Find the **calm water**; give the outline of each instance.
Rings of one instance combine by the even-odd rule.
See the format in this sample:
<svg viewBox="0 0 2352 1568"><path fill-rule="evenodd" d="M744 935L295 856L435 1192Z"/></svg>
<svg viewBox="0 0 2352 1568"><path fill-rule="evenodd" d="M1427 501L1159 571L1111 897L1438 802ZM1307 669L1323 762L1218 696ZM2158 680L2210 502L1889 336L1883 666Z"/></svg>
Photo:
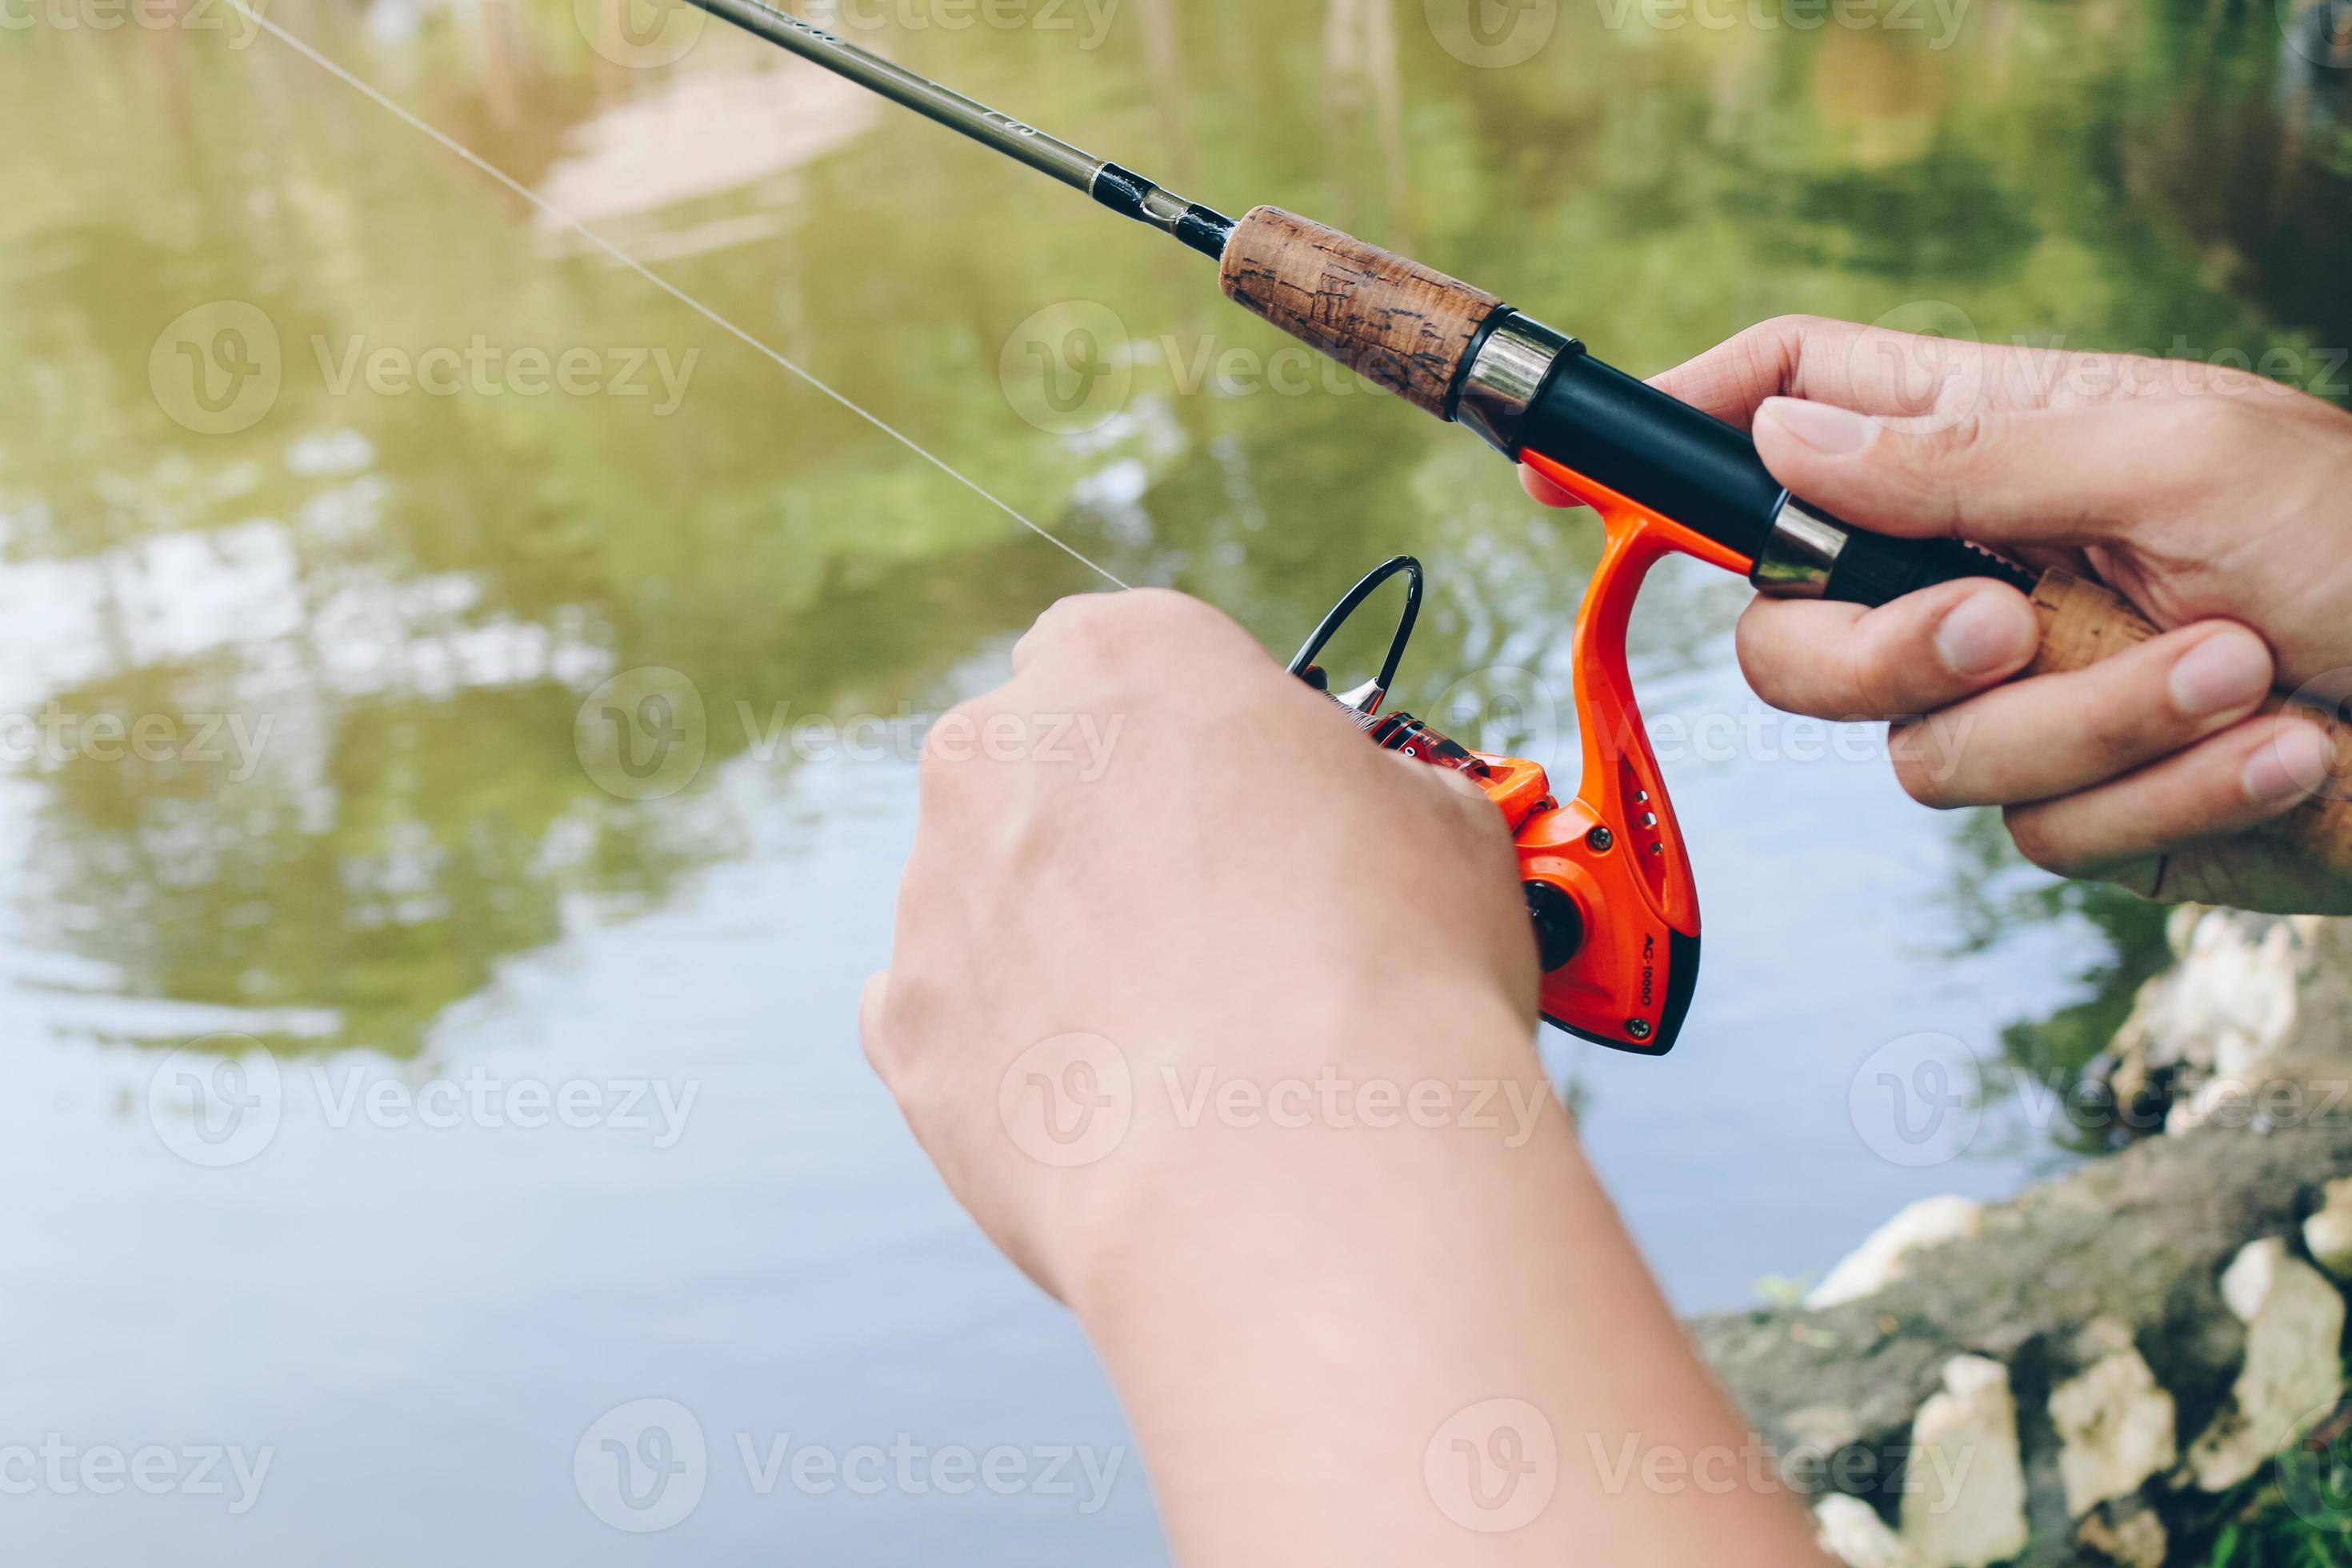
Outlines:
<svg viewBox="0 0 2352 1568"><path fill-rule="evenodd" d="M1103 585L1078 563L216 0L194 26L100 27L89 6L44 0L0 35L0 1480L12 1443L76 1451L0 1511L12 1561L232 1563L1152 1563L1163 1555L1137 1467L1040 1483L1051 1450L1114 1458L1124 1429L1078 1335L969 1231L861 1065L852 1019L861 978L883 963L913 793L900 734L1001 674L1008 644L1052 597ZM2269 9L1985 1L1903 28L1666 26L1678 12L1571 4L1523 61L1526 34L1471 33L1446 0L1157 0L1000 9L1030 26L956 26L972 11L903 0L849 9L858 37L1234 209L1272 200L1389 240L1506 294L1645 371L1782 310L2269 363L2290 380L2340 383L2352 326L2352 104L2309 27L2298 54ZM1573 757L1551 710L1595 528L1532 511L1482 447L1309 364L1217 299L1202 265L1034 178L711 26L557 5L288 4L272 19L1126 579L1202 594L1286 651L1360 569L1409 548L1434 573L1411 694L1483 741ZM1599 1158L1680 1304L1738 1305L1763 1276L1818 1274L1903 1201L1945 1190L1995 1194L2069 1155L2025 1106L2000 1106L1964 1160L1917 1169L1877 1158L1849 1120L1848 1086L1874 1049L1926 1030L1992 1058L2089 993L2122 920L2088 921L1896 794L1867 733L1776 723L1744 695L1729 656L1739 584L1668 570L1638 617L1636 661L1702 872L1708 968L1682 1050L1653 1064L1547 1043ZM793 1456L892 1445L1010 1452L1029 1479L996 1489L795 1484ZM667 1534L590 1478L614 1432L636 1462L686 1467L700 1500ZM675 770L616 769L593 692L618 677L624 710L673 719ZM642 1443L623 1406L652 1398L691 1411L708 1458ZM157 1495L81 1484L85 1456L153 1449Z"/></svg>

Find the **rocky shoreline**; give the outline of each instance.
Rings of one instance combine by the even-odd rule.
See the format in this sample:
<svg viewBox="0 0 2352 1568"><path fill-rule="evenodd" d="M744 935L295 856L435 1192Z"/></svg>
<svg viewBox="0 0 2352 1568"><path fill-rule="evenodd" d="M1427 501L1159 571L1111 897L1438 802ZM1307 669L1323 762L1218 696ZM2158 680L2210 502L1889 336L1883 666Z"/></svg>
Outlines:
<svg viewBox="0 0 2352 1568"><path fill-rule="evenodd" d="M2352 1279L2352 1110L2328 1092L2352 1076L2352 923L2184 910L2170 927L2178 963L2150 983L2097 1073L2151 1136L1999 1205L1937 1198L1899 1215L1801 1306L1713 1316L1692 1324L1695 1338L1820 1520L1824 1545L1850 1568L2190 1563L2277 1455L2302 1438L2315 1456L2335 1435L2344 1393L2345 1282ZM2333 1493L2301 1509L2313 1529L2352 1528L2352 1502Z"/></svg>

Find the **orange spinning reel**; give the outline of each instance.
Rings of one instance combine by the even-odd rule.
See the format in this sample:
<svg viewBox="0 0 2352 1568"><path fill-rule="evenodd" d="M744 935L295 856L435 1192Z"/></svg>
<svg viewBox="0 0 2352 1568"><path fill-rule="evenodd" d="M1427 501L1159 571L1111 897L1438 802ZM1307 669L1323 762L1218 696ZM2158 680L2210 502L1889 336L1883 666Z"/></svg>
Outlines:
<svg viewBox="0 0 2352 1568"><path fill-rule="evenodd" d="M1557 464L1530 456L1529 462L1598 510L1606 528L1607 548L1589 585L1573 641L1573 684L1584 765L1579 793L1565 805L1556 796L1545 768L1527 760L1471 752L1405 712L1380 712L1416 623L1423 594L1423 567L1412 557L1396 557L1376 569L1339 602L1290 665L1291 672L1328 692L1328 679L1314 662L1338 630L1376 589L1401 572L1407 576L1407 601L1381 672L1370 684L1334 697L1378 745L1472 777L1503 814L1516 839L1523 889L1542 964L1541 1010L1546 1022L1607 1047L1654 1057L1675 1045L1695 991L1700 955L1699 910L1691 863L1631 685L1625 640L1633 605L1652 565L1669 552L1684 552L1744 574L1748 564L1723 546Z"/></svg>

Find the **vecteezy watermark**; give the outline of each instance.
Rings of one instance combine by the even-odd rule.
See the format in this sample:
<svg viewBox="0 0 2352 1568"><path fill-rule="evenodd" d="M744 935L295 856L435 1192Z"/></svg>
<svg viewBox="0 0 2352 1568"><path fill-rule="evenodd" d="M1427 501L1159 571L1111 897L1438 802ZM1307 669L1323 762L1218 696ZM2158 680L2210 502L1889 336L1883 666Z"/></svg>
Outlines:
<svg viewBox="0 0 2352 1568"><path fill-rule="evenodd" d="M958 35L977 28L1068 36L1082 52L1097 51L1108 39L1125 0L806 0L793 9L807 25L870 46L876 34L943 32ZM603 58L629 68L660 68L681 61L702 37L705 14L677 0L572 0L573 19L583 38Z"/></svg>
<svg viewBox="0 0 2352 1568"><path fill-rule="evenodd" d="M23 1497L41 1493L58 1497L114 1496L129 1491L150 1497L223 1498L227 1514L240 1518L255 1508L278 1450L267 1446L250 1451L239 1446L141 1444L127 1447L112 1444L78 1445L58 1432L48 1432L37 1443L0 1442L0 1496Z"/></svg>
<svg viewBox="0 0 2352 1568"><path fill-rule="evenodd" d="M2352 1399L2344 1399L2308 1412L2294 1423L2295 1439L2277 1456L2276 1479L2280 1494L2298 1518L2314 1530L2336 1538L2340 1542L2352 1535Z"/></svg>
<svg viewBox="0 0 2352 1568"><path fill-rule="evenodd" d="M761 764L773 764L788 755L808 763L918 763L927 752L945 762L1027 762L1075 768L1080 783L1094 784L1108 772L1125 725L1124 715L992 713L982 719L961 709L937 715L918 712L908 704L893 715L801 713L788 701L771 702L764 711L746 699L730 705L738 750ZM640 803L669 798L689 788L699 774L713 744L713 722L700 689L687 675L665 667L641 667L613 677L589 695L574 717L574 750L590 781L616 798Z"/></svg>
<svg viewBox="0 0 2352 1568"><path fill-rule="evenodd" d="M1668 1498L1835 1491L1864 1499L1875 1495L1923 1500L1924 1511L1938 1515L1958 1506L1979 1453L1974 1446L1906 1443L1774 1446L1754 1432L1739 1442L1697 1446L1655 1442L1638 1432L1583 1431L1580 1442L1564 1452L1544 1411L1521 1398L1496 1397L1474 1403L1444 1421L1424 1447L1423 1471L1430 1496L1447 1519L1468 1531L1496 1535L1523 1529L1540 1518L1559 1490L1565 1471L1580 1466L1578 1491L1614 1498L1634 1493Z"/></svg>
<svg viewBox="0 0 2352 1568"><path fill-rule="evenodd" d="M2016 1127L2045 1136L2063 1127L2078 1132L2128 1137L2196 1125L2279 1130L2304 1126L2352 1124L2352 1079L2214 1075L2179 1099L2168 1093L2120 1092L2101 1079L2055 1072L2039 1075L2011 1061L1987 1059L1953 1035L1921 1031L1889 1042L1869 1054L1849 1084L1851 1122L1867 1148L1891 1163L1914 1168L1942 1164L1964 1156L1980 1136L1989 1106L2006 1104Z"/></svg>
<svg viewBox="0 0 2352 1568"><path fill-rule="evenodd" d="M2337 668L2314 676L2297 689L2282 718L2319 719L2339 737L2352 725L2352 668ZM2352 767L2347 767L2340 742L2333 759L2313 758L2324 764L2315 772L2305 772L2300 764L2289 763L2290 775L2314 798L2328 801L2352 800Z"/></svg>
<svg viewBox="0 0 2352 1568"><path fill-rule="evenodd" d="M1080 1032L1052 1037L1022 1052L1002 1077L997 1096L1000 1120L1015 1146L1043 1164L1065 1169L1094 1164L1119 1148L1131 1125L1136 1105L1134 1077L1124 1052L1104 1037Z"/></svg>
<svg viewBox="0 0 2352 1568"><path fill-rule="evenodd" d="M455 1075L437 1074L416 1082L368 1061L316 1062L291 1072L248 1036L214 1036L173 1051L160 1064L149 1082L149 1121L166 1148L197 1166L225 1168L250 1163L271 1145L283 1124L289 1093L299 1087L310 1092L320 1123L337 1132L362 1125L382 1131L444 1132L463 1130L534 1133L553 1130L641 1136L657 1152L674 1148L684 1137L701 1090L700 1081L627 1078L553 1079L501 1076L478 1064Z"/></svg>
<svg viewBox="0 0 2352 1568"><path fill-rule="evenodd" d="M628 68L661 68L682 60L699 40L709 18L706 13L682 0L572 0L574 23L585 41L601 58Z"/></svg>
<svg viewBox="0 0 2352 1568"><path fill-rule="evenodd" d="M2274 0L2278 23L2293 54L2310 64L2335 70L2352 70L2352 0Z"/></svg>
<svg viewBox="0 0 2352 1568"><path fill-rule="evenodd" d="M261 30L257 16L267 12L266 0L250 0L251 16L223 0L0 0L0 33L42 29L62 32L115 32L126 27L145 31L226 32L230 50L243 50Z"/></svg>
<svg viewBox="0 0 2352 1568"><path fill-rule="evenodd" d="M1923 1499L1922 1510L1937 1515L1958 1507L1980 1450L1973 1445L1855 1442L1829 1446L1811 1442L1777 1447L1752 1432L1740 1443L1690 1447L1653 1442L1639 1433L1611 1435L1588 1430L1579 1458L1590 1467L1594 1489L1609 1498L1633 1492L1666 1497L1833 1491L1862 1499L1878 1496Z"/></svg>
<svg viewBox="0 0 2352 1568"><path fill-rule="evenodd" d="M285 1108L282 1076L277 1058L256 1039L239 1035L215 1035L191 1042L164 1057L150 1078L147 1097L149 1121L166 1148L191 1163L211 1169L241 1165L259 1154L276 1136Z"/></svg>
<svg viewBox="0 0 2352 1568"><path fill-rule="evenodd" d="M1079 50L1092 53L1107 42L1125 0L803 0L799 14L813 26L846 37L887 31L964 33L978 28L1069 36Z"/></svg>
<svg viewBox="0 0 2352 1568"><path fill-rule="evenodd" d="M1543 1412L1532 1404L1516 1398L1492 1398L1472 1405L1450 1416L1429 1438L1423 1453L1423 1479L1430 1497L1449 1521L1482 1535L1506 1533L1525 1528L1542 1515L1559 1489L1559 1456L1555 1431Z"/></svg>
<svg viewBox="0 0 2352 1568"><path fill-rule="evenodd" d="M887 1441L836 1445L811 1441L792 1432L738 1430L731 1446L746 1491L760 1500L785 1489L800 1497L1026 1496L1066 1500L1081 1517L1092 1517L1108 1504L1126 1466L1126 1447L928 1444L901 1430ZM652 1533L674 1528L697 1510L720 1469L698 1417L679 1401L643 1397L598 1416L574 1446L574 1488L593 1515L612 1528L631 1533Z"/></svg>
<svg viewBox="0 0 2352 1568"><path fill-rule="evenodd" d="M678 1525L698 1507L709 1482L709 1452L704 1430L691 1411L673 1399L647 1398L624 1404L597 1417L577 1442L572 1458L575 1491L596 1518L612 1528L630 1533L655 1533Z"/></svg>
<svg viewBox="0 0 2352 1568"><path fill-rule="evenodd" d="M265 312L245 301L223 300L200 305L173 319L157 337L149 355L149 384L158 405L169 417L196 434L212 436L236 434L253 427L275 406L283 380L283 356L275 325Z"/></svg>
<svg viewBox="0 0 2352 1568"><path fill-rule="evenodd" d="M365 334L349 334L337 342L320 333L310 340L325 390L331 396L346 396L359 384L379 396L399 396L414 392L442 398L460 396L534 398L553 395L582 398L649 399L653 416L667 417L680 407L700 355L698 347L677 353L666 347L509 346L475 332L462 348L439 344L420 349L391 344L371 345Z"/></svg>
<svg viewBox="0 0 2352 1568"><path fill-rule="evenodd" d="M1016 326L1000 353L1000 383L1009 405L1022 420L1050 434L1082 437L1108 428L1134 404L1142 371L1156 369L1169 394L1176 397L1328 396L1392 396L1379 378L1382 366L1370 362L1351 367L1299 342L1266 351L1252 345L1229 344L1210 333L1170 333L1150 341L1133 340L1117 312L1093 300L1050 304Z"/></svg>
<svg viewBox="0 0 2352 1568"><path fill-rule="evenodd" d="M1946 300L1916 300L1886 312L1853 339L1846 355L1846 382L1871 390L1874 401L1902 410L1913 433L1948 428L1992 406L1996 392L2021 387L2029 401L2095 403L2126 396L2293 395L2341 398L2352 394L2352 348L2275 343L2257 352L2239 346L2205 344L2178 333L2166 345L2072 351L2064 334L2016 334L2000 346L2040 353L1998 364L1966 310Z"/></svg>
<svg viewBox="0 0 2352 1568"><path fill-rule="evenodd" d="M263 715L257 721L243 714L77 714L51 701L37 713L0 712L0 765L63 767L79 760L110 764L132 760L152 764L227 764L230 783L247 783L258 769L275 723L275 715Z"/></svg>
<svg viewBox="0 0 2352 1568"><path fill-rule="evenodd" d="M1850 1081L1849 1119L1867 1148L1891 1163L1910 1168L1946 1163L1967 1152L1981 1126L1984 1104L1982 1063L1973 1051L1955 1036L1935 1032L1916 1032L1888 1042L1871 1053Z"/></svg>
<svg viewBox="0 0 2352 1568"><path fill-rule="evenodd" d="M1420 1079L1410 1081L1351 1076L1327 1063L1313 1078L1255 1079L1204 1067L1188 1071L1162 1065L1157 1079L1176 1128L1189 1130L1207 1123L1244 1131L1265 1128L1286 1131L1322 1128L1381 1131L1404 1127L1430 1130L1458 1128L1499 1133L1502 1147L1514 1150L1526 1146L1548 1109L1558 1110L1559 1101L1549 1087L1521 1079Z"/></svg>
<svg viewBox="0 0 2352 1568"><path fill-rule="evenodd" d="M1945 50L1956 40L1969 11L1971 0L1594 0L1605 27L1619 31L1633 22L1657 32L1673 32L1692 26L1716 33L1742 27L1767 34L1784 30L1804 33L1832 26L1844 30L1927 34L1929 50Z"/></svg>
<svg viewBox="0 0 2352 1568"><path fill-rule="evenodd" d="M999 1079L999 1118L1014 1145L1042 1163L1064 1169L1097 1164L1121 1147L1139 1110L1148 1107L1161 1124L1181 1133L1210 1126L1244 1132L1328 1130L1380 1133L1402 1129L1458 1129L1496 1135L1504 1148L1517 1150L1527 1144L1558 1098L1539 1080L1481 1079L1402 1080L1349 1073L1328 1063L1311 1076L1250 1075L1209 1065L1187 1068L1166 1063L1139 1077L1122 1048L1098 1034L1073 1033L1054 1037L1024 1050Z"/></svg>
<svg viewBox="0 0 2352 1568"><path fill-rule="evenodd" d="M1523 64L1543 50L1557 31L1560 14L1559 0L1423 0L1424 17L1433 37L1449 55L1467 65L1483 68L1500 68Z"/></svg>
<svg viewBox="0 0 2352 1568"><path fill-rule="evenodd" d="M653 345L516 344L475 332L463 344L394 344L373 342L363 332L335 337L314 332L308 342L324 395L341 398L362 390L374 395L528 399L553 395L643 401L655 417L667 417L683 404L701 351ZM282 395L289 367L277 325L264 310L246 301L226 300L201 305L173 320L156 339L148 359L151 390L166 416L199 435L229 435L250 429L273 409Z"/></svg>
<svg viewBox="0 0 2352 1568"><path fill-rule="evenodd" d="M872 1442L839 1447L796 1441L793 1433L737 1433L735 1445L753 1494L770 1497L787 1480L793 1492L805 1496L967 1496L982 1490L993 1495L1067 1498L1076 1514L1090 1518L1107 1507L1128 1458L1124 1445L1102 1451L1091 1446L1047 1445L1025 1447L997 1444L980 1450L962 1443L933 1447L917 1443L910 1433L896 1433L887 1447Z"/></svg>

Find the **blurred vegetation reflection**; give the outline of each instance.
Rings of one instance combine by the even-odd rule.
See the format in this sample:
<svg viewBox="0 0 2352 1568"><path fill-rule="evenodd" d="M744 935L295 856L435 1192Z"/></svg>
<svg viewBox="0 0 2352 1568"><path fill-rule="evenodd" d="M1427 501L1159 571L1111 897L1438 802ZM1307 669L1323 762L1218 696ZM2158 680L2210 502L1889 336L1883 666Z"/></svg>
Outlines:
<svg viewBox="0 0 2352 1568"><path fill-rule="evenodd" d="M0 226L0 605L11 606L5 706L268 727L257 763L37 757L29 924L127 995L326 1016L281 1044L416 1053L440 1013L598 909L654 904L686 873L740 848L744 805L721 777L776 775L737 716L925 712L954 700L1051 597L1103 585L1086 568L267 36L39 27L0 35L0 132L19 150ZM1076 32L886 28L887 51L1235 209L1270 200L1361 229L1519 300L1633 369L1656 370L1760 317L1790 310L2205 357L2285 352L2308 380L2344 374L2324 345L2352 341L2352 128L2343 71L2289 47L2268 5L1980 0L1945 47L1928 32L1605 27L1605 9L1565 8L1561 37L1527 65L1476 70L1446 55L1406 0L1136 0L1093 50ZM1597 543L1591 523L1537 516L1476 444L1319 368L1269 379L1282 341L1222 303L1198 260L714 26L673 66L628 69L592 48L568 0L461 7L289 0L269 15L1124 578L1204 595L1284 650L1365 565L1404 548L1433 562L1435 602L1410 668L1425 705L1464 671L1509 666L1564 682L1568 626ZM613 673L653 665L690 678L709 714L709 757L686 796L635 805L596 787L572 742L583 697ZM283 385L258 422L226 435L190 430L150 387L151 351L176 317L217 300L257 306L278 340ZM679 397L551 394L468 383L450 395L372 386L367 354L586 349L690 367ZM1017 386L1025 324L1085 301L1118 326L1092 367L1132 378L1106 420L1032 419ZM1675 573L1645 604L1636 657L1655 675L1719 647L1739 586Z"/></svg>

